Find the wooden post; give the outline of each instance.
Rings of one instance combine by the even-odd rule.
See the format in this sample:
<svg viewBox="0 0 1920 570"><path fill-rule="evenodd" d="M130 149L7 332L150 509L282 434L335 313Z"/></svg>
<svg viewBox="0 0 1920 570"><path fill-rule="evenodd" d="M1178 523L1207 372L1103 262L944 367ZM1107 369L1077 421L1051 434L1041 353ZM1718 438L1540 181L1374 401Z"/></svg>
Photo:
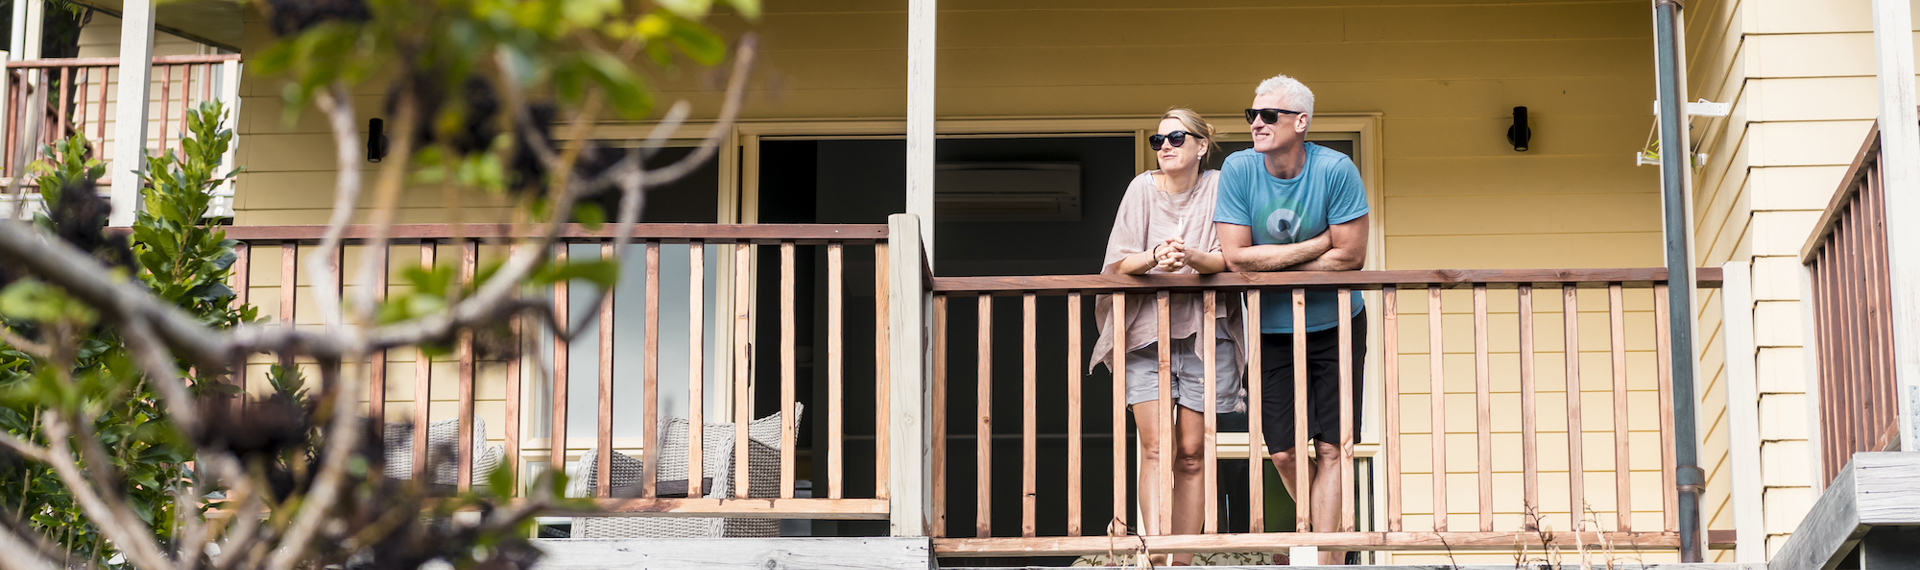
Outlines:
<svg viewBox="0 0 1920 570"><path fill-rule="evenodd" d="M139 171L145 157L149 86L156 0L128 0L123 3L120 45L119 81L114 142L109 175L113 181L110 192L111 211L109 226L124 227L133 225L139 206Z"/></svg>
<svg viewBox="0 0 1920 570"><path fill-rule="evenodd" d="M926 266L932 268L931 253L934 247L934 177L936 53L936 26L937 0L910 0L907 7L908 15L907 125L906 204L907 213L915 216L916 231L921 232L917 237L927 253Z"/></svg>
<svg viewBox="0 0 1920 570"><path fill-rule="evenodd" d="M1723 282L1721 293L1723 347L1725 351L1725 377L1731 483L1731 499L1736 537L1735 562L1766 562L1766 532L1762 509L1761 465L1758 409L1759 399L1756 376L1756 355L1750 268L1748 262L1729 262L1723 265Z"/></svg>
<svg viewBox="0 0 1920 570"><path fill-rule="evenodd" d="M928 361L925 323L931 300L925 276L927 266L920 218L911 214L896 214L889 217L889 288L885 293L889 298L890 357L888 443L888 462L891 532L892 536L926 536L932 510L931 430L926 429L925 420L933 415L926 379ZM931 0L914 0L916 9L924 1L931 12ZM926 17L931 28L930 13Z"/></svg>
<svg viewBox="0 0 1920 570"><path fill-rule="evenodd" d="M1813 492L1821 493L1827 484L1820 476L1824 471L1823 458L1823 437L1819 436L1821 400L1819 374L1821 367L1821 342L1818 337L1813 284L1814 277L1811 266L1801 264L1796 270L1800 296L1799 303L1803 346L1801 350L1806 391L1804 398L1806 403L1806 417L1811 425L1812 431L1808 441L1808 470Z"/></svg>
<svg viewBox="0 0 1920 570"><path fill-rule="evenodd" d="M1920 130L1920 110L1916 109L1911 7L1908 2L1897 0L1873 0L1873 21L1878 91L1882 186L1886 220L1907 220L1920 210ZM1900 450L1920 450L1920 358L1920 278L1920 232L1908 223L1888 223L1885 228L1887 242L1897 415L1900 428Z"/></svg>

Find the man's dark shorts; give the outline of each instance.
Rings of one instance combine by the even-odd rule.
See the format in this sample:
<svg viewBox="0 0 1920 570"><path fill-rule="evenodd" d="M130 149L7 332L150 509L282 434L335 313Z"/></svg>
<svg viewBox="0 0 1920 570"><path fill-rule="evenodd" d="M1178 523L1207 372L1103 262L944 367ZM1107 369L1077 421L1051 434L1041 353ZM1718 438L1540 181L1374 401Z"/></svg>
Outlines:
<svg viewBox="0 0 1920 570"><path fill-rule="evenodd" d="M1261 334L1262 386L1262 430L1269 452L1287 451L1295 447L1295 382L1293 334ZM1334 444L1340 437L1339 376L1339 326L1307 334L1308 419L1309 439ZM1361 413L1367 332L1366 312L1362 310L1349 324L1352 341L1352 405L1356 418L1351 426L1355 438L1361 431L1357 418Z"/></svg>

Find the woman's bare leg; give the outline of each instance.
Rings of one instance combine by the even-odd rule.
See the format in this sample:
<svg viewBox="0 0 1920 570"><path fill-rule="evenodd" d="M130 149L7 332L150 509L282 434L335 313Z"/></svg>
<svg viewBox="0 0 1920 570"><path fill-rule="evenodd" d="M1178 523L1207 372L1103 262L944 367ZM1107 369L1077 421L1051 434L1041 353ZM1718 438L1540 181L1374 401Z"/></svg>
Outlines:
<svg viewBox="0 0 1920 570"><path fill-rule="evenodd" d="M1204 414L1182 406L1176 406L1178 413L1175 432L1177 437L1173 487L1173 534L1200 534L1204 529L1206 501L1216 500L1205 494L1204 444L1205 429ZM1189 563L1192 555L1174 555L1175 563Z"/></svg>

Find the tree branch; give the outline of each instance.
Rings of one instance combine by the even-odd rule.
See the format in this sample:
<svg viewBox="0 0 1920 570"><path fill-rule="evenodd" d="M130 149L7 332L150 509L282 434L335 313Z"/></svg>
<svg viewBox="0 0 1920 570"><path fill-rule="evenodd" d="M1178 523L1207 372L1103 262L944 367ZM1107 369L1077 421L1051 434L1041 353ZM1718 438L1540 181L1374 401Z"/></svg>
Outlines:
<svg viewBox="0 0 1920 570"><path fill-rule="evenodd" d="M317 278L314 283L332 283L339 279L342 237L358 202L362 184L358 159L361 146L356 123L357 117L350 93L341 83L336 82L330 89L317 91L315 102L327 115L336 145L337 176L335 201L326 232L320 244L320 255L308 258L308 271ZM315 299L328 327L337 329L342 324L343 314L339 291L332 287L313 287Z"/></svg>
<svg viewBox="0 0 1920 570"><path fill-rule="evenodd" d="M58 566L38 548L26 541L22 536L11 530L0 531L0 570L58 570Z"/></svg>
<svg viewBox="0 0 1920 570"><path fill-rule="evenodd" d="M307 547L342 493L349 462L359 444L358 414L350 408L358 402L357 383L340 381L338 361L322 361L321 370L323 388L332 392L330 405L332 418L325 439L327 445L320 470L311 487L299 504L299 511L293 515L293 521L268 564L269 570L289 570L307 554Z"/></svg>
<svg viewBox="0 0 1920 570"><path fill-rule="evenodd" d="M56 474L88 517L131 563L148 570L165 570L171 568L171 564L155 542L151 528L122 508L115 508L96 492L74 462L68 440L72 435L63 413L51 411L47 414L46 429L49 442L48 457Z"/></svg>

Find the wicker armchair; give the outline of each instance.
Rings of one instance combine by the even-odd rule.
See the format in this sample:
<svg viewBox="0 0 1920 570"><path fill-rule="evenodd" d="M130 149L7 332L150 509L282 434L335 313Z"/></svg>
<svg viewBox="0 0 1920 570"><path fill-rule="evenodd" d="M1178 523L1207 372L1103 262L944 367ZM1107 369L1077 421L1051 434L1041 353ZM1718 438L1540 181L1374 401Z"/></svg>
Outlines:
<svg viewBox="0 0 1920 570"><path fill-rule="evenodd" d="M458 463L448 453L457 448L459 419L448 419L432 422L428 427L428 464L432 472L431 484L452 487L458 481ZM387 478L397 480L411 480L413 476L413 434L411 424L388 423L383 430L386 465L383 473ZM485 487L488 475L504 460L504 448L499 445L488 446L485 420L475 418L474 433L472 485L477 488Z"/></svg>
<svg viewBox="0 0 1920 570"><path fill-rule="evenodd" d="M779 537L779 520L768 519L678 518L654 517L575 517L572 524L571 538L618 538L641 537L694 538L709 537ZM780 414L776 413L749 423L749 496L757 498L779 497ZM736 443L734 425L729 423L707 423L703 431L703 479L712 478L703 490L705 498L724 498L733 496L733 462ZM659 482L687 480L688 420L676 417L663 420L660 431L661 437ZM637 496L642 470L642 460L615 451L610 460L613 497ZM597 450L589 449L570 472L569 496L592 497L597 491ZM796 404L796 426L801 415L801 405Z"/></svg>

